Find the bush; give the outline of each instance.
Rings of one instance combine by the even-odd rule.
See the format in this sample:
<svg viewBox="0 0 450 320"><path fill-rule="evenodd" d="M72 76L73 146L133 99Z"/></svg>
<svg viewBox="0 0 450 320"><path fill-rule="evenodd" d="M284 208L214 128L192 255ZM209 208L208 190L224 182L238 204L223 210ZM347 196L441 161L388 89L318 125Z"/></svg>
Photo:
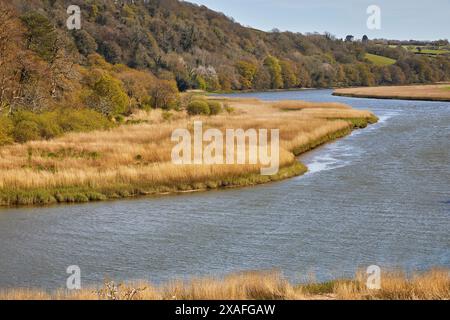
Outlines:
<svg viewBox="0 0 450 320"><path fill-rule="evenodd" d="M97 79L85 79L94 83L90 85L90 89L83 98L87 106L105 115L112 116L125 113L129 105L129 97L124 91L121 81L108 74L103 74ZM87 76L95 77L95 74Z"/></svg>
<svg viewBox="0 0 450 320"><path fill-rule="evenodd" d="M60 136L65 132L76 131L86 131L107 129L112 127L113 123L100 113L89 109L63 109L58 111L54 111L37 114L27 111L20 111L16 113L10 118L4 116L0 116L0 145L11 143L15 141L22 143L32 140L47 139L51 139Z"/></svg>
<svg viewBox="0 0 450 320"><path fill-rule="evenodd" d="M164 121L171 121L174 115L169 111L165 111L162 113L162 117Z"/></svg>
<svg viewBox="0 0 450 320"><path fill-rule="evenodd" d="M14 128L12 120L5 116L0 116L0 146L3 145L8 144L13 142L13 136L12 138Z"/></svg>
<svg viewBox="0 0 450 320"><path fill-rule="evenodd" d="M22 120L24 121L21 121L15 126L14 131L14 139L18 142L23 143L32 140L37 140L41 138L40 134L40 130L38 124L35 122L27 120Z"/></svg>
<svg viewBox="0 0 450 320"><path fill-rule="evenodd" d="M58 124L64 132L77 131L86 131L106 129L110 128L114 125L107 118L100 113L93 110L87 109L73 110L75 109L68 109L61 111L58 115Z"/></svg>
<svg viewBox="0 0 450 320"><path fill-rule="evenodd" d="M232 108L229 104L225 104L224 106L224 110L228 113L230 114L234 112L235 111L233 107Z"/></svg>
<svg viewBox="0 0 450 320"><path fill-rule="evenodd" d="M121 124L125 122L125 117L122 115L116 115L114 118L115 122Z"/></svg>
<svg viewBox="0 0 450 320"><path fill-rule="evenodd" d="M221 113L223 111L221 103L220 103L216 101L208 101L208 105L210 109L210 114L213 115L217 115Z"/></svg>
<svg viewBox="0 0 450 320"><path fill-rule="evenodd" d="M193 101L188 105L187 110L189 115L210 115L211 113L210 107L209 106L207 102L198 100L197 101Z"/></svg>
<svg viewBox="0 0 450 320"><path fill-rule="evenodd" d="M152 108L160 108L165 110L176 109L179 107L180 99L178 89L175 81L163 80L159 80L151 89L149 93L151 97L150 101Z"/></svg>
<svg viewBox="0 0 450 320"><path fill-rule="evenodd" d="M46 113L36 116L36 121L39 127L40 132L40 136L45 139L51 139L56 137L62 134L63 133L61 127L58 125L56 113L52 112L48 112L50 113Z"/></svg>
<svg viewBox="0 0 450 320"><path fill-rule="evenodd" d="M48 112L40 114L33 113L28 111L21 111L14 114L12 118L16 126L20 123L24 121L32 122L36 124L39 130L39 136L45 139L49 139L54 138L62 134L62 131L57 122L57 114L54 112Z"/></svg>

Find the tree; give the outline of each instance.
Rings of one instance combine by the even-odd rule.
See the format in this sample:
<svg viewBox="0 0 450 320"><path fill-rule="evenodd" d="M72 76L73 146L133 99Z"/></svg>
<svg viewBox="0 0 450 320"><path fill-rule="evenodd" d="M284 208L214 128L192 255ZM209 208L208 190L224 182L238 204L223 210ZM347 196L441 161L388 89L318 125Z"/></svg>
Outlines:
<svg viewBox="0 0 450 320"><path fill-rule="evenodd" d="M9 7L0 8L0 21L2 22L0 25L0 113L2 113L4 109L8 108L10 113L12 110L12 106L19 90L20 66L18 58L22 55L23 51L22 42L22 33L23 31L20 23L15 19L13 10Z"/></svg>
<svg viewBox="0 0 450 320"><path fill-rule="evenodd" d="M111 41L106 41L101 43L99 47L99 51L105 58L109 63L120 63L122 58L122 50L120 46L115 42Z"/></svg>
<svg viewBox="0 0 450 320"><path fill-rule="evenodd" d="M47 61L49 61L54 58L55 52L55 44L57 41L57 35L56 30L49 20L48 18L37 12L30 12L21 17L21 18L24 23L27 27L26 38L26 48L34 51L42 58Z"/></svg>
<svg viewBox="0 0 450 320"><path fill-rule="evenodd" d="M95 40L89 33L84 30L76 30L73 32L73 36L79 52L83 55L86 56L93 53L97 50L98 46Z"/></svg>
<svg viewBox="0 0 450 320"><path fill-rule="evenodd" d="M126 112L129 105L129 98L122 87L122 83L117 79L106 73L102 73L94 75L96 78L90 86L90 89L87 95L84 99L86 104L91 108L105 115L112 116L118 115Z"/></svg>
<svg viewBox="0 0 450 320"><path fill-rule="evenodd" d="M391 84L393 81L391 71L392 70L388 67L384 67L380 69L381 77L380 82L383 83Z"/></svg>
<svg viewBox="0 0 450 320"><path fill-rule="evenodd" d="M27 32L17 14L9 5L0 8L0 19L2 22L0 25L0 111L7 109L10 114L14 112L19 108L26 108L33 111L41 111L48 103L51 91L48 79L51 79L51 71L47 62L34 51L28 49L29 43L35 43L34 36Z"/></svg>
<svg viewBox="0 0 450 320"><path fill-rule="evenodd" d="M150 91L151 101L151 106L154 108L161 108L166 110L169 109L173 109L178 107L179 99L179 95L176 83L175 81L161 80L156 82L156 84L152 87Z"/></svg>
<svg viewBox="0 0 450 320"><path fill-rule="evenodd" d="M368 44L369 40L368 36L366 35L364 35L362 39L362 43L364 44Z"/></svg>
<svg viewBox="0 0 450 320"><path fill-rule="evenodd" d="M367 65L360 63L359 64L358 62L357 67L359 74L359 78L360 82L359 85L364 86L373 86L375 82L374 79L373 75L370 71Z"/></svg>
<svg viewBox="0 0 450 320"><path fill-rule="evenodd" d="M251 89L252 87L252 83L257 71L257 66L253 63L249 61L243 60L237 62L236 67L240 76L240 80L242 87L242 89Z"/></svg>
<svg viewBox="0 0 450 320"><path fill-rule="evenodd" d="M114 76L120 80L123 84L123 86L127 94L131 99L130 103L131 107L144 108L150 107L150 91L157 81L158 81L155 76L148 72L132 69L122 65L119 67L117 64L114 68Z"/></svg>
<svg viewBox="0 0 450 320"><path fill-rule="evenodd" d="M310 73L307 68L306 65L302 64L298 66L297 70L298 86L303 88L307 87L306 88L312 87L312 82Z"/></svg>
<svg viewBox="0 0 450 320"><path fill-rule="evenodd" d="M297 87L298 83L298 80L295 71L295 66L291 61L287 60L283 60L280 62L281 68L281 72L285 89L287 89Z"/></svg>
<svg viewBox="0 0 450 320"><path fill-rule="evenodd" d="M257 90L263 90L267 89L271 87L271 77L270 73L268 69L265 65L261 65L256 74L253 80L253 82L252 87Z"/></svg>
<svg viewBox="0 0 450 320"><path fill-rule="evenodd" d="M283 87L282 69L281 68L279 60L275 57L270 55L269 54L264 61L264 65L267 67L271 76L271 89L279 89Z"/></svg>

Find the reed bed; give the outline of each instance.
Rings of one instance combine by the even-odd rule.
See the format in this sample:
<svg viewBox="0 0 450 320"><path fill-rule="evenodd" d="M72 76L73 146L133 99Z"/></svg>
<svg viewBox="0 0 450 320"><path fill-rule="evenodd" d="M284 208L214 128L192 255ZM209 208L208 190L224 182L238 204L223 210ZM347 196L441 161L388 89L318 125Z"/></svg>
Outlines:
<svg viewBox="0 0 450 320"><path fill-rule="evenodd" d="M436 101L450 101L450 91L445 89L448 88L448 82L443 84L427 85L395 86L368 87L339 89L335 90L334 95L341 96L368 98L390 99L413 100Z"/></svg>
<svg viewBox="0 0 450 320"><path fill-rule="evenodd" d="M359 273L354 281L342 281L337 283L333 289L333 293L335 294L337 299L350 300L358 300L362 299L369 300L450 300L450 271L442 269L436 269L423 273L418 273L408 276L405 272L397 271L386 272L382 275L381 290L368 290L365 284L365 277L363 273Z"/></svg>
<svg viewBox="0 0 450 320"><path fill-rule="evenodd" d="M0 148L0 205L47 204L59 202L82 202L139 195L250 185L287 178L304 173L307 169L296 161L295 156L328 141L344 136L356 127L364 127L355 123L354 118L366 125L375 121L375 116L369 112L354 110L346 106L283 101L288 105L304 105L302 109L285 112L272 103L255 100L221 99L235 111L212 117L200 116L191 118L184 112L154 110L149 112L138 111L128 119L130 124L103 131L84 133L71 133L56 139L45 141L35 141ZM192 132L194 120L202 120L204 129L216 128L224 132L228 129L280 129L280 165L282 169L278 175L269 177L259 175L261 164L227 165L174 165L171 160L171 153L175 143L170 141L173 130L184 127Z"/></svg>
<svg viewBox="0 0 450 320"><path fill-rule="evenodd" d="M336 280L325 283L312 283L297 285L293 285L278 272L274 271L266 272L247 272L234 274L221 278L214 277L193 279L188 281L176 280L159 285L154 285L148 282L144 281L127 284L118 284L107 280L102 287L97 288L93 287L75 291L58 290L54 292L47 292L36 289L13 289L0 291L0 300L446 300L450 299L450 279L448 270L437 269L426 272L413 274L409 276L402 272L394 271L382 273L381 290L370 290L366 288L365 279L362 273L358 273L355 279Z"/></svg>
<svg viewBox="0 0 450 320"><path fill-rule="evenodd" d="M297 101L292 101L286 100L284 101L279 101L274 103L273 106L275 108L288 111L307 109L313 109L317 108L322 109L340 109L340 110L344 109L351 110L351 109L348 105L340 103L319 103L315 102Z"/></svg>

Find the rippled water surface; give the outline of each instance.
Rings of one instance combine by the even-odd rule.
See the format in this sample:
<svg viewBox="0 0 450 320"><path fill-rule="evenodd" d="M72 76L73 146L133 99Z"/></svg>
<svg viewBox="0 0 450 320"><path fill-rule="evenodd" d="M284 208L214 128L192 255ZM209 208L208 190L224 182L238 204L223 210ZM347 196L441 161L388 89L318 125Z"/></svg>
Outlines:
<svg viewBox="0 0 450 320"><path fill-rule="evenodd" d="M105 277L120 280L146 279L156 282L183 277L226 274L235 271L278 268L294 281L301 281L313 274L320 280L353 275L358 268L374 264L384 267L400 267L410 270L422 270L434 266L450 266L450 103L359 99L333 97L328 89L311 91L244 94L240 95L270 100L285 99L300 99L312 101L335 101L347 103L356 108L370 109L380 117L380 123L309 153L299 158L310 167L310 172L304 176L276 183L250 188L174 196L89 204L38 208L0 209L0 287L29 287L56 288L65 286L67 265L77 265L81 267L83 284L102 282Z"/></svg>

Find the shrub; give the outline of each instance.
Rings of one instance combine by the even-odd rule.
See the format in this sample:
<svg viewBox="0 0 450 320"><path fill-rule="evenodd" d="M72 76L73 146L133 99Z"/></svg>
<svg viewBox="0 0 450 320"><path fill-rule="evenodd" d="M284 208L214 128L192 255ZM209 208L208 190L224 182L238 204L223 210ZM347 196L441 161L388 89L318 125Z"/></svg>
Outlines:
<svg viewBox="0 0 450 320"><path fill-rule="evenodd" d="M150 102L153 108L160 108L166 110L173 109L177 109L180 103L180 99L178 89L175 81L163 80L159 80L151 89L149 93L151 97Z"/></svg>
<svg viewBox="0 0 450 320"><path fill-rule="evenodd" d="M40 134L40 130L38 124L35 122L27 120L22 120L24 121L21 121L15 126L14 131L14 139L18 142L23 143L32 140L37 140L41 138Z"/></svg>
<svg viewBox="0 0 450 320"><path fill-rule="evenodd" d="M230 114L234 112L236 110L228 104L225 104L224 106L224 110L228 113Z"/></svg>
<svg viewBox="0 0 450 320"><path fill-rule="evenodd" d="M208 101L208 105L210 109L210 114L213 115L217 115L221 113L223 111L221 103L220 103L216 101Z"/></svg>
<svg viewBox="0 0 450 320"><path fill-rule="evenodd" d="M189 115L209 115L211 112L210 108L207 102L198 100L190 102L187 109Z"/></svg>
<svg viewBox="0 0 450 320"><path fill-rule="evenodd" d="M24 121L33 122L38 126L39 132L39 137L46 139L50 139L58 136L62 134L62 131L57 122L57 114L54 112L49 112L38 114L32 112L26 111L20 111L15 113L12 118L16 126L20 123Z"/></svg>
<svg viewBox="0 0 450 320"><path fill-rule="evenodd" d="M116 115L114 118L114 119L116 122L117 123L121 124L125 122L125 117L122 115Z"/></svg>
<svg viewBox="0 0 450 320"><path fill-rule="evenodd" d="M162 117L164 121L170 121L172 120L174 115L169 111L165 111L162 113Z"/></svg>
<svg viewBox="0 0 450 320"><path fill-rule="evenodd" d="M26 111L21 111L14 114L11 119L4 117L0 117L0 145L12 142L8 136L13 136L15 141L23 143L31 140L46 139L51 139L61 135L65 132L76 131L86 131L106 129L113 127L113 123L100 113L90 109L60 109L62 110L48 112L37 114Z"/></svg>
<svg viewBox="0 0 450 320"><path fill-rule="evenodd" d="M114 125L107 118L100 113L93 110L87 109L73 110L75 109L69 109L61 111L58 115L58 123L61 128L64 132L75 131L86 131L106 129L110 128Z"/></svg>
<svg viewBox="0 0 450 320"><path fill-rule="evenodd" d="M8 144L13 142L13 136L12 138L14 128L12 120L5 116L0 116L0 146L3 145Z"/></svg>
<svg viewBox="0 0 450 320"><path fill-rule="evenodd" d="M88 92L87 96L83 97L84 101L90 108L109 116L113 116L124 113L126 112L129 105L129 97L124 91L121 81L108 74L103 74L97 79L91 79L95 82L90 87L90 92Z"/></svg>
<svg viewBox="0 0 450 320"><path fill-rule="evenodd" d="M61 128L58 124L57 119L57 114L54 112L48 112L50 113L46 113L39 115L36 116L36 121L34 121L38 124L40 132L40 136L45 139L49 139L54 138L62 134L63 133Z"/></svg>

